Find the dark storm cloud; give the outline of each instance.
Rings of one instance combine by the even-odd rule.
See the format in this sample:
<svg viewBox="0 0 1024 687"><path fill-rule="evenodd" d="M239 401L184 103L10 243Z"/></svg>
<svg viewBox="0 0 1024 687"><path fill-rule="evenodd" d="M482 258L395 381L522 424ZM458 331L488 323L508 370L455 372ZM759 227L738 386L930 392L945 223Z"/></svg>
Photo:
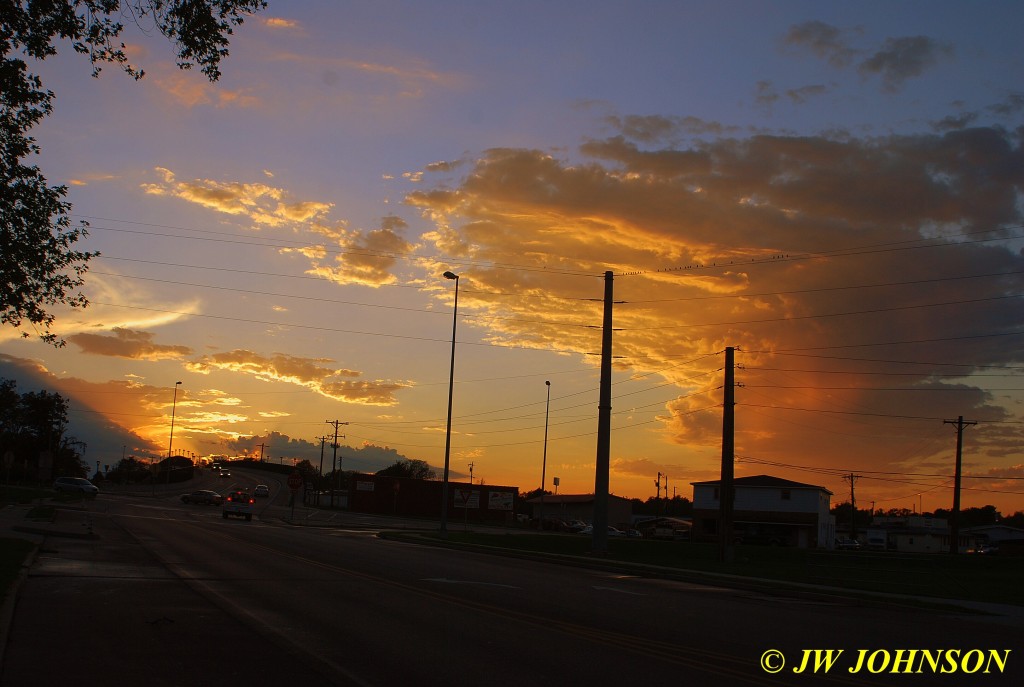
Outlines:
<svg viewBox="0 0 1024 687"><path fill-rule="evenodd" d="M784 38L784 43L791 46L804 47L816 56L827 61L831 65L838 68L846 67L856 59L859 51L852 46L849 41L851 35L858 35L859 31L845 31L820 21L809 21L792 27Z"/></svg>
<svg viewBox="0 0 1024 687"><path fill-rule="evenodd" d="M929 68L954 55L954 47L949 43L926 36L908 36L887 38L879 48L873 49L860 47L854 42L862 36L862 30L844 30L820 21L809 21L790 28L783 40L784 45L798 49L804 49L838 69L844 69L856 63L858 72L865 77L881 77L883 90L893 92L899 91L907 80L920 76Z"/></svg>
<svg viewBox="0 0 1024 687"><path fill-rule="evenodd" d="M914 36L887 39L883 47L859 64L858 71L863 75L877 75L881 77L884 90L891 92L898 91L906 80L919 76L942 59L952 57L954 53L953 47L947 43L939 42L925 36Z"/></svg>

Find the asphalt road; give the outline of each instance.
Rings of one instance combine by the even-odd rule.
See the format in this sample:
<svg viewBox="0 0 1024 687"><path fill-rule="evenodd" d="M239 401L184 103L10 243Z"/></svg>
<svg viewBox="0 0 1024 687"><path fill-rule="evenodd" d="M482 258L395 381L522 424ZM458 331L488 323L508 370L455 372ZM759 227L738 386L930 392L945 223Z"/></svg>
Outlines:
<svg viewBox="0 0 1024 687"><path fill-rule="evenodd" d="M144 500L104 495L91 515L99 540L47 541L19 597L0 681L3 685L106 684L137 680L148 686L238 683L253 685L518 685L553 681L569 685L678 684L694 685L939 684L1023 684L1024 655L1020 628L958 613L867 606L839 599L801 599L389 541L376 538L373 521L356 517L327 528L291 527L281 521L285 492L274 483L274 498L259 505L262 515L251 522L221 519L219 508L183 505L173 497ZM898 649L960 650L953 674L939 675L924 662L924 675L892 674L892 668L922 668L919 660L892 663ZM1006 665L993 664L989 650L996 650ZM796 674L806 650L812 663ZM865 662L859 672L852 672L863 648Z"/></svg>

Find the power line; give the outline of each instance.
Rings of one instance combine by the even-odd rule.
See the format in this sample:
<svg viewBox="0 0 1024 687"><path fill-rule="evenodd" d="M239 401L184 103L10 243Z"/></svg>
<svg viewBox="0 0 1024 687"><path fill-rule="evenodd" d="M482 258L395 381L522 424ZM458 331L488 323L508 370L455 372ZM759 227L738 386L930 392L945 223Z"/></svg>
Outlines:
<svg viewBox="0 0 1024 687"><path fill-rule="evenodd" d="M917 416L897 414L878 413L801 408L789 406L763 405L744 403L737 403L737 405L755 408L777 410L795 411L813 413L834 414L883 418L931 421L942 421L940 417ZM1024 424L1024 421L996 420L979 420L978 424L993 424L1016 425Z"/></svg>
<svg viewBox="0 0 1024 687"><path fill-rule="evenodd" d="M638 300L632 299L624 302L630 305L639 304L729 299L789 295L800 295L850 290L858 290L929 284L963 280L980 279L1024 274L1024 270L1009 271L971 275L966 275L894 282L805 289L767 292L750 292L726 294L718 294L661 299Z"/></svg>
<svg viewBox="0 0 1024 687"><path fill-rule="evenodd" d="M336 305L347 305L371 308L403 311L450 317L451 314L430 309L367 303L329 298L307 296L212 285L119 274L97 271L90 271L95 274L160 283L256 295L303 300ZM476 320L493 320L542 325L585 328L590 328L591 325L577 323L540 320L533 320L495 315L484 315L460 314L460 318Z"/></svg>
<svg viewBox="0 0 1024 687"><path fill-rule="evenodd" d="M98 226L90 225L89 230L100 230L118 233L232 245L273 248L314 248L326 254L335 256L348 255L372 258L432 263L444 262L454 267L467 267L549 273L566 276L599 277L596 273L509 263L483 262L443 256L427 256L398 251L384 251L365 248L331 249L321 243L271 239L254 240L248 237L220 232L182 229L185 231L195 231L211 235L208 236L184 236L177 234Z"/></svg>
<svg viewBox="0 0 1024 687"><path fill-rule="evenodd" d="M989 297L951 301L879 308L833 313L827 313L803 315L786 315L777 317L747 320L703 323L689 323L651 327L622 328L622 331L654 331L700 327L746 325L772 323L784 321L809 320L904 311L958 305L965 305L1023 297L1024 293L1019 294L1015 293Z"/></svg>
<svg viewBox="0 0 1024 687"><path fill-rule="evenodd" d="M715 259L710 263L701 263L650 270L628 272L625 276L632 276L661 273L710 270L764 264L773 264L838 257L846 257L932 248L958 247L966 245L1021 239L1024 235L1003 236L964 241L952 241L952 239L990 233L996 229L987 229L951 235L940 239L925 238L909 239L904 241L890 242L816 252L806 252L797 254L777 253L764 257L745 259L727 258ZM1024 225L1009 225L998 230L1021 229ZM922 243L926 241L933 243Z"/></svg>
<svg viewBox="0 0 1024 687"><path fill-rule="evenodd" d="M333 281L322 276L306 274L294 274L232 268L221 266L209 266L113 256L106 254L96 255L94 259L127 262L166 267L197 270L220 273L241 274L262 277L272 277L335 284ZM573 296L560 296L552 294L534 294L526 292L500 292L465 289L463 293L485 296L514 297L518 299L529 298L542 298L546 300L562 300L574 302L593 301L593 297ZM388 283L376 285L382 288L403 288L432 293L433 289L425 288L419 283ZM130 275L121 275L117 277L138 278Z"/></svg>

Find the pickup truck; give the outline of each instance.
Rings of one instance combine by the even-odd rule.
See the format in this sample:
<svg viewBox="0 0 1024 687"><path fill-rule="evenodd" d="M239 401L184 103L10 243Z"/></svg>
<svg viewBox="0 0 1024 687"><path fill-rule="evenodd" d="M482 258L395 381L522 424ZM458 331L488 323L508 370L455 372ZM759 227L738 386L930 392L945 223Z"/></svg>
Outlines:
<svg viewBox="0 0 1024 687"><path fill-rule="evenodd" d="M230 516L244 517L246 521L251 521L254 510L254 500L246 491L235 491L227 495L223 503L222 517L226 519Z"/></svg>

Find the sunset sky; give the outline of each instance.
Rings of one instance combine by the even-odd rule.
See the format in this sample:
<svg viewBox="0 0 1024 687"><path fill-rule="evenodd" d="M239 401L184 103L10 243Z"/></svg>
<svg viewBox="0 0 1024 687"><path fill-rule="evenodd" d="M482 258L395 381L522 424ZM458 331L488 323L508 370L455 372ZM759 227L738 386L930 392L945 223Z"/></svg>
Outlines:
<svg viewBox="0 0 1024 687"><path fill-rule="evenodd" d="M56 95L55 113L34 131L43 152L37 161L51 184L67 184L74 217L91 225L79 248L100 251L85 279L90 308L61 314L54 329L68 344L58 350L9 327L0 331L0 377L17 379L19 391L47 387L71 398L71 434L87 442L86 461L114 464L124 454L166 456L176 380L174 447L198 455L263 453L268 460L320 459L321 438L341 421L343 468L375 471L402 456L443 466L454 287L443 271L460 274L451 459L453 478L528 489L541 486L547 385L551 381L546 487L579 494L594 490L603 274L614 272L614 370L610 489L619 496L649 498L659 472L668 475L669 493L692 497L691 482L718 478L721 457L724 348L736 346L736 474L778 476L830 488L834 503L848 500L852 473L860 508L950 508L958 416L975 423L964 430L964 507L994 504L1005 514L1024 509L1024 50L1020 2L312 2L272 2L236 31L218 83L176 69L172 47L154 32L131 26L124 36L131 62L147 73L138 83L111 66L93 80L88 62L65 45L57 57L29 66Z"/></svg>

